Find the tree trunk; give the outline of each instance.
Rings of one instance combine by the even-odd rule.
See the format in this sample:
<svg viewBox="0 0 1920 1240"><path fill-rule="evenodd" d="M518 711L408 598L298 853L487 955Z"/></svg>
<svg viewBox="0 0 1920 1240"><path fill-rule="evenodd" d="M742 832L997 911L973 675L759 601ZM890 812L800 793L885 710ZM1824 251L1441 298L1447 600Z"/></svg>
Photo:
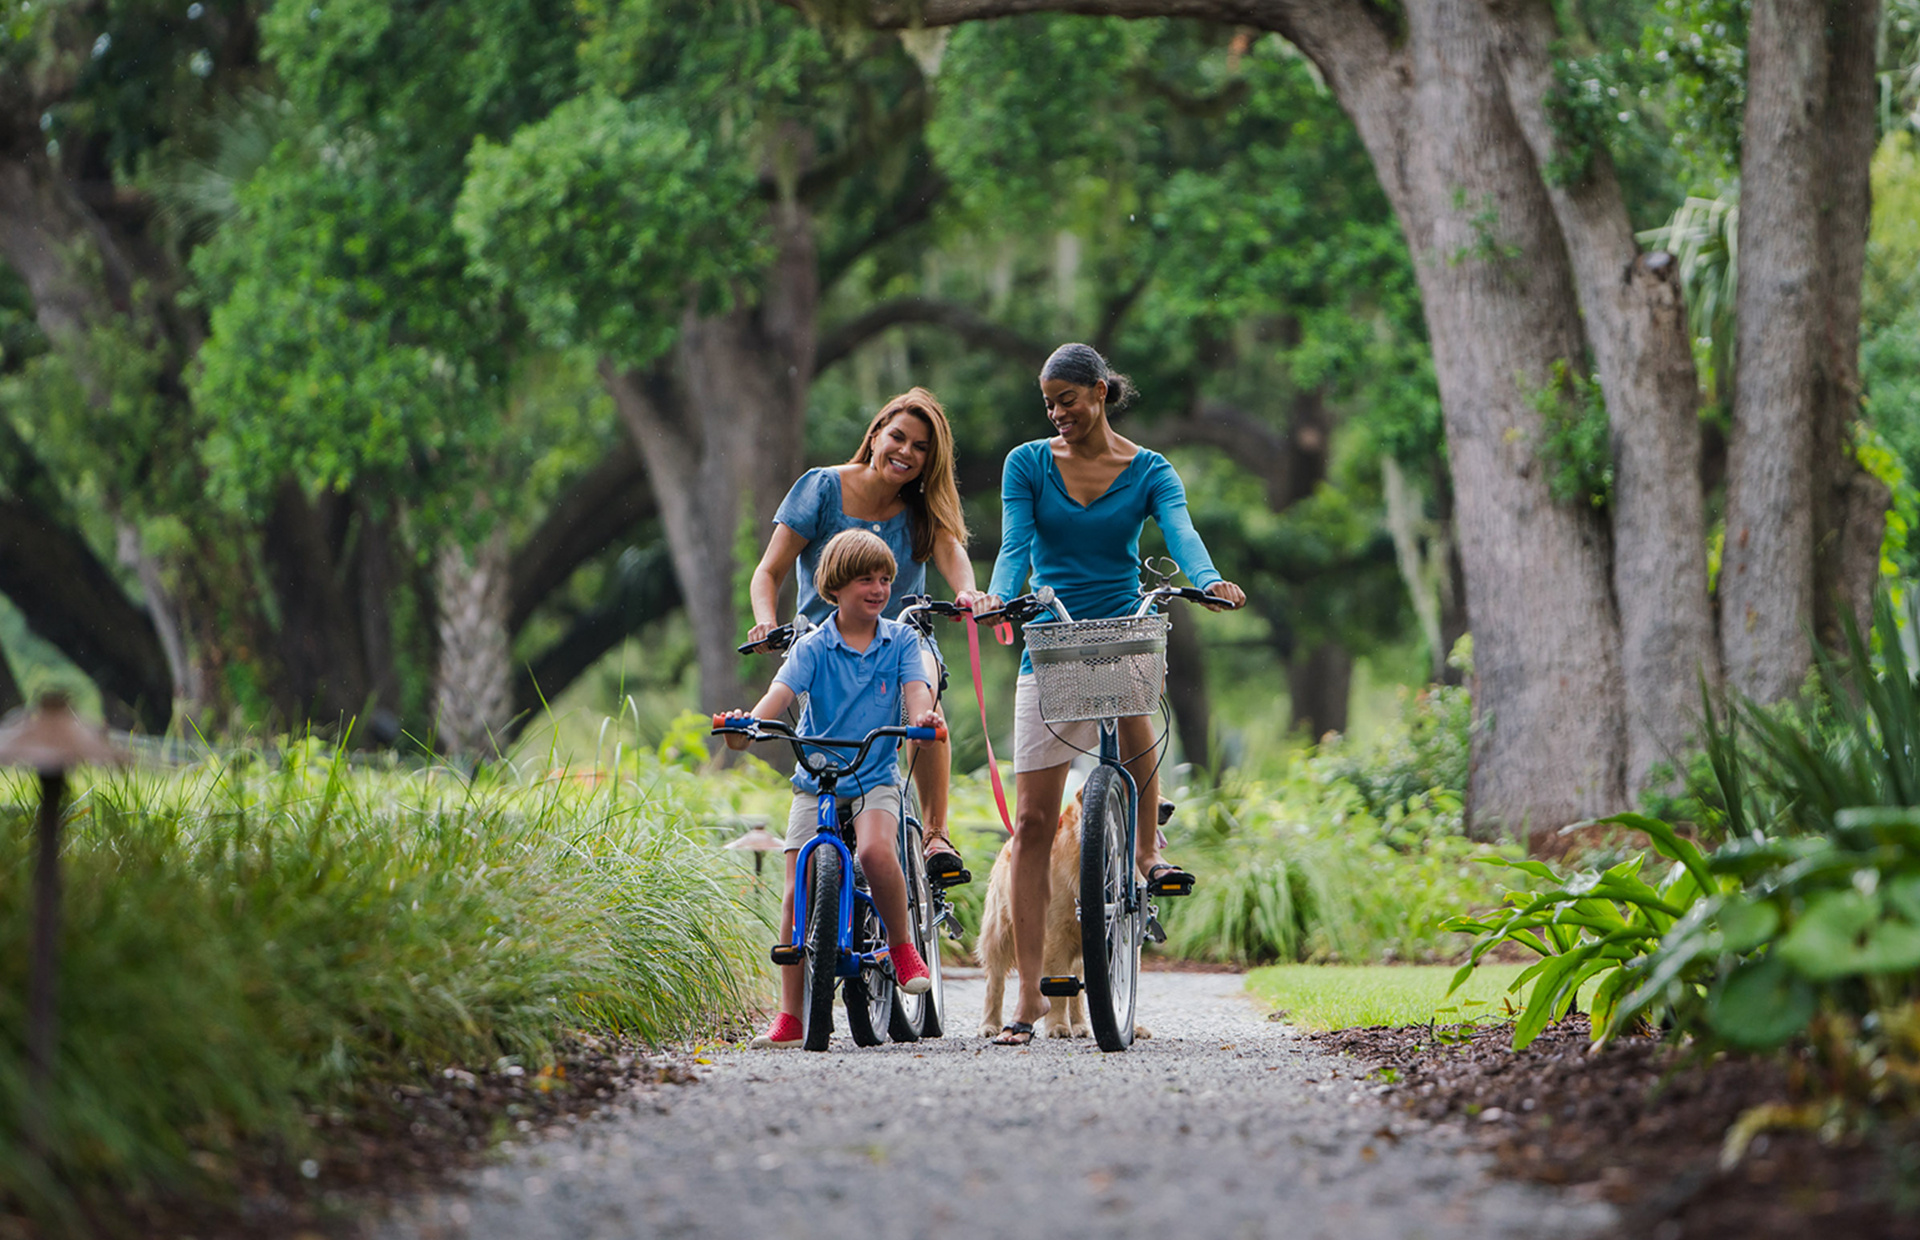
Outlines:
<svg viewBox="0 0 1920 1240"><path fill-rule="evenodd" d="M1747 98L1743 137L1737 344L1739 374L1730 449L1726 536L1721 577L1722 641L1730 687L1761 701L1778 700L1800 687L1811 660L1805 634L1824 612L1823 587L1848 589L1844 607L1857 608L1871 577L1858 570L1882 505L1851 459L1846 435L1858 411L1859 286L1867 223L1868 167L1873 141L1873 51L1878 1L1756 0L1749 26Z"/></svg>
<svg viewBox="0 0 1920 1240"><path fill-rule="evenodd" d="M1823 314L1814 324L1821 361L1814 411L1814 610L1816 635L1829 648L1844 647L1843 617L1850 616L1863 633L1870 626L1872 594L1879 580L1880 550L1890 498L1886 486L1862 469L1850 442L1862 409L1859 358L1862 285L1871 211L1871 162L1875 146L1877 93L1876 42L1882 4L1877 0L1829 4L1831 68L1821 124L1823 163L1819 180L1827 196L1821 216Z"/></svg>
<svg viewBox="0 0 1920 1240"><path fill-rule="evenodd" d="M1213 764L1211 744L1211 709L1205 665L1205 650L1197 616L1190 614L1174 614L1169 630L1167 650L1167 695L1177 728L1184 760L1197 772L1211 772Z"/></svg>
<svg viewBox="0 0 1920 1240"><path fill-rule="evenodd" d="M16 498L0 498L0 588L24 615L30 627L65 653L110 699L124 705L141 724L155 732L165 731L170 717L172 681L165 653L148 614L132 602L81 535L44 512Z"/></svg>
<svg viewBox="0 0 1920 1240"><path fill-rule="evenodd" d="M313 502L289 479L280 485L264 531L263 556L278 606L277 648L280 676L275 696L289 723L311 719L330 726L358 717L374 698L367 667L358 609L341 587L351 577L351 566L340 563L339 510L350 501L328 494Z"/></svg>
<svg viewBox="0 0 1920 1240"><path fill-rule="evenodd" d="M1613 590L1620 622L1627 733L1626 786L1632 792L1646 787L1657 764L1677 765L1695 725L1699 679L1719 683L1718 654L1708 591L1703 496L1697 484L1701 454L1698 381L1675 261L1670 254L1641 254L1608 153L1589 151L1584 175L1558 188L1542 177L1571 262L1583 320L1609 414L1614 477L1611 516L1614 556ZM1551 57L1558 32L1552 8L1542 0L1486 0L1500 35L1501 58L1509 99L1538 169L1569 158L1548 117L1547 102L1555 87Z"/></svg>
<svg viewBox="0 0 1920 1240"><path fill-rule="evenodd" d="M1311 741L1317 742L1329 733L1344 733L1347 727L1353 664L1352 655L1339 642L1327 641L1306 650L1298 650L1288 669L1290 701L1290 731L1304 731Z"/></svg>
<svg viewBox="0 0 1920 1240"><path fill-rule="evenodd" d="M1619 631L1610 591L1611 559L1604 526L1587 505L1555 503L1537 449L1543 433L1536 395L1548 389L1555 363L1579 365L1584 353L1573 279L1551 206L1505 96L1490 25L1477 0L1438 0L1410 8L1409 98L1362 90L1343 93L1410 241L1419 278L1446 421L1476 667L1476 751L1469 784L1469 808L1482 828L1539 834L1623 804L1625 755Z"/></svg>
<svg viewBox="0 0 1920 1240"><path fill-rule="evenodd" d="M734 551L746 520L756 548L764 543L769 521L800 469L803 427L814 356L818 285L811 221L795 203L774 207L775 261L766 272L760 303L706 318L689 311L670 358L645 372L622 369L603 359L600 373L647 467L695 636L703 711L749 707L737 644L745 628L736 608L737 579L749 566L736 563Z"/></svg>
<svg viewBox="0 0 1920 1240"><path fill-rule="evenodd" d="M499 526L474 550L450 543L440 549L436 562L436 587L438 648L435 701L436 738L439 749L454 757L488 759L497 755L504 741L512 706L512 672L507 629L509 602L508 552L504 526Z"/></svg>

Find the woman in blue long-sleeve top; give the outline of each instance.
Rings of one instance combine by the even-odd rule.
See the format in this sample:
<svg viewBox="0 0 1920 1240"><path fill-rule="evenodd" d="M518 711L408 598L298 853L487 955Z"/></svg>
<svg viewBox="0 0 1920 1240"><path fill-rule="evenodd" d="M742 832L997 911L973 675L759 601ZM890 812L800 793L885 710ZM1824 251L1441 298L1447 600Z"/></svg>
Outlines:
<svg viewBox="0 0 1920 1240"><path fill-rule="evenodd" d="M1115 433L1108 418L1133 396L1133 386L1087 344L1065 344L1055 351L1041 371L1040 385L1055 437L1024 443L1010 453L1004 469L1002 543L988 592L1000 600L1032 587L1051 586L1076 621L1130 615L1139 601L1139 536L1149 516L1159 525L1172 556L1194 585L1236 606L1244 601L1244 591L1218 574L1191 523L1183 484L1166 458ZM1047 724L1042 719L1030 662L1023 658L1015 705L1016 812L1012 859L1014 939L1020 986L1014 1021L994 1040L1001 1045L1024 1045L1050 1004L1039 992L1046 911L1050 896L1049 856L1071 759L1098 744L1095 723ZM1136 862L1149 881L1191 878L1160 858L1156 817L1159 798L1150 719L1142 715L1119 720L1119 746L1140 791Z"/></svg>

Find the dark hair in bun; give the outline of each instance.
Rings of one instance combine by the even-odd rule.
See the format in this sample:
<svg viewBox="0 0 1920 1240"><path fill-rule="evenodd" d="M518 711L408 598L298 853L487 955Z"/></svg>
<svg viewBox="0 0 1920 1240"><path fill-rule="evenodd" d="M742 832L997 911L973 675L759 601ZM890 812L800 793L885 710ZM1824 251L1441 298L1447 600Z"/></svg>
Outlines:
<svg viewBox="0 0 1920 1240"><path fill-rule="evenodd" d="M1093 347L1080 343L1068 343L1057 348L1046 361L1040 374L1040 380L1059 380L1087 387L1103 382L1106 386L1106 407L1110 413L1124 409L1137 394L1137 388L1130 378L1111 369L1106 360Z"/></svg>

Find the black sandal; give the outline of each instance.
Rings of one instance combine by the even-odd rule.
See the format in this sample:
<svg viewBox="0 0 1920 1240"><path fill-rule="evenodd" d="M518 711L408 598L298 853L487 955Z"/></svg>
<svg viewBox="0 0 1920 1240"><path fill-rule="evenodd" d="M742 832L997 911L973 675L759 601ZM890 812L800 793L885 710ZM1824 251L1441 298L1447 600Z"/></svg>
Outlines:
<svg viewBox="0 0 1920 1240"><path fill-rule="evenodd" d="M1146 884L1150 894L1171 897L1183 897L1191 894L1195 881L1195 877L1175 864L1161 862L1149 867Z"/></svg>
<svg viewBox="0 0 1920 1240"><path fill-rule="evenodd" d="M965 867L964 860L956 850L948 848L935 851L926 856L925 861L928 880L931 886L942 889L971 883L971 873Z"/></svg>
<svg viewBox="0 0 1920 1240"><path fill-rule="evenodd" d="M990 1040L990 1045L1016 1047L1029 1045L1033 1041L1035 1034L1035 1026L1029 1022L1015 1021L1004 1026L999 1035Z"/></svg>

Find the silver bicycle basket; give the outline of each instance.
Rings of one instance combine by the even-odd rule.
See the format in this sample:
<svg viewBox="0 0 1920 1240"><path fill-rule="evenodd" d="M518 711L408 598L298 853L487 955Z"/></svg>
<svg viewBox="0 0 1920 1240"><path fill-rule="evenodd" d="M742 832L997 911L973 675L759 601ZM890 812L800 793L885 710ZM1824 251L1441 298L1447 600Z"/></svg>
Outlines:
<svg viewBox="0 0 1920 1240"><path fill-rule="evenodd" d="M1047 722L1066 722L1150 714L1156 708L1164 683L1166 636L1170 622L1165 615L1152 614L1138 617L1028 624L1023 630L1039 693L1041 717Z"/></svg>

